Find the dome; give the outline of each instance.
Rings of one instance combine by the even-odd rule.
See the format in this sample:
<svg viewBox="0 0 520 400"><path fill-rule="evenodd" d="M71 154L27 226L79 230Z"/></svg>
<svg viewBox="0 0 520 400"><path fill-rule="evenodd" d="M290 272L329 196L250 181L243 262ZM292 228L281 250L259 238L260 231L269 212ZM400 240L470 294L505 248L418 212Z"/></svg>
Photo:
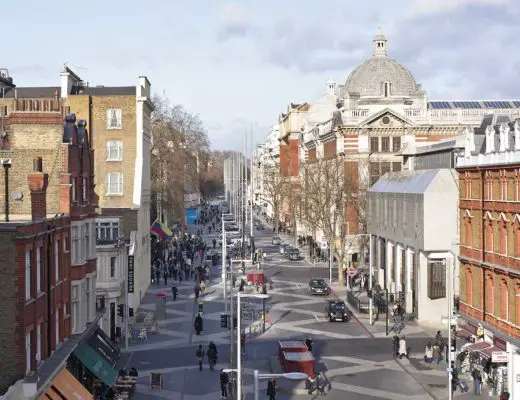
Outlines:
<svg viewBox="0 0 520 400"><path fill-rule="evenodd" d="M387 57L386 37L380 33L373 39L373 57L365 61L353 70L347 79L344 89L346 93L359 93L360 96L388 97L401 96L411 96L417 93L419 88L411 72L406 68L394 60Z"/></svg>

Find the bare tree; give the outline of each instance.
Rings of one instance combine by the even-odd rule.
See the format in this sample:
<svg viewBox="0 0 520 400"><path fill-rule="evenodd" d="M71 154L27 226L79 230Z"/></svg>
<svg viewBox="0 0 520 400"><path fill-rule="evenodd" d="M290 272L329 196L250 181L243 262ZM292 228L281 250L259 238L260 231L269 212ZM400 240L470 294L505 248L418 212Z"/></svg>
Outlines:
<svg viewBox="0 0 520 400"><path fill-rule="evenodd" d="M360 206L357 173L352 173L342 157L320 158L316 162L305 164L301 193L302 217L306 224L316 233L321 233L331 248L332 253L338 261L338 281L343 284L343 267L347 261L348 248L352 245L351 240L347 234L349 230L349 224L358 224Z"/></svg>
<svg viewBox="0 0 520 400"><path fill-rule="evenodd" d="M260 200L268 204L272 207L275 232L278 233L280 228L280 215L282 203L284 196L285 185L281 177L279 163L273 159L273 163L268 163L259 166L262 174L259 178L262 182L263 189L260 195Z"/></svg>

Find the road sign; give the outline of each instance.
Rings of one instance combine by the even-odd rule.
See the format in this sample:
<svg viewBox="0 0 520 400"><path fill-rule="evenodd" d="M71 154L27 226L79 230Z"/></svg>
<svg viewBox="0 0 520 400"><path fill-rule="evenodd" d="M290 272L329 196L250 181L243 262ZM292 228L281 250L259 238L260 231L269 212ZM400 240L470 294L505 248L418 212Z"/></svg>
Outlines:
<svg viewBox="0 0 520 400"><path fill-rule="evenodd" d="M349 277L353 277L357 275L358 272L357 269L353 268L351 268L347 270L347 274Z"/></svg>

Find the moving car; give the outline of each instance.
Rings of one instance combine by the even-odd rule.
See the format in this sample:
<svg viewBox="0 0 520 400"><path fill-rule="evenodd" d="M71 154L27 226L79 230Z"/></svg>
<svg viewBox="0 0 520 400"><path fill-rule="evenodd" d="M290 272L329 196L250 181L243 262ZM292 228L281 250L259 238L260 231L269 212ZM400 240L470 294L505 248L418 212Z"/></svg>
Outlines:
<svg viewBox="0 0 520 400"><path fill-rule="evenodd" d="M286 244L281 244L279 248L279 253L281 254L285 254L286 250L288 251L290 247L290 245Z"/></svg>
<svg viewBox="0 0 520 400"><path fill-rule="evenodd" d="M281 245L282 243L282 241L280 237L278 236L274 236L272 239L272 245Z"/></svg>
<svg viewBox="0 0 520 400"><path fill-rule="evenodd" d="M330 291L330 290L325 280L321 278L314 278L309 281L309 294L312 295L317 294L324 295L328 295Z"/></svg>
<svg viewBox="0 0 520 400"><path fill-rule="evenodd" d="M330 322L336 321L347 322L351 319L351 313L349 309L345 305L344 301L338 300L329 300L326 306L325 313Z"/></svg>
<svg viewBox="0 0 520 400"><path fill-rule="evenodd" d="M296 248L291 248L288 252L288 258L291 260L300 260L300 251Z"/></svg>
<svg viewBox="0 0 520 400"><path fill-rule="evenodd" d="M262 224L258 224L256 228L258 229L256 230L264 230L265 228Z"/></svg>

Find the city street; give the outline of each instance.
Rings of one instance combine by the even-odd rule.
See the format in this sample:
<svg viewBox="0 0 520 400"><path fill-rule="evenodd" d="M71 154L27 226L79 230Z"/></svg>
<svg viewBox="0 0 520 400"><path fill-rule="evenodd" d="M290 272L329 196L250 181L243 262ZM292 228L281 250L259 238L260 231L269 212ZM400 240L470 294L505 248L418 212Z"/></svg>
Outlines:
<svg viewBox="0 0 520 400"><path fill-rule="evenodd" d="M447 398L446 373L440 369L426 367L422 360L424 347L429 335L416 326L406 327L403 333L407 334L412 353L410 360L395 360L391 354L391 339L381 332L381 325L367 326L365 320L354 318L348 323L330 323L324 316L327 297L308 295L307 285L310 277L321 277L328 279L329 269L321 265L314 267L306 260L288 261L278 253L278 246L271 246L272 232L266 230L256 232L256 245L266 252L265 273L273 282L273 288L269 290L269 312L266 319L272 324L265 334L255 338L248 338L246 345L247 358L244 362L243 387L247 398L252 398L253 385L252 376L255 368L263 372L280 372L277 359L277 341L284 339L304 340L309 335L314 341L313 353L317 361L316 372L323 372L331 384L326 397L333 399L410 399ZM229 331L220 327L220 312L224 311L223 289L219 268L214 270L212 282L202 299L204 303L204 327L201 336L194 335L193 323L196 309L193 292L193 282L184 282L180 287L178 299L173 303L170 286L153 285L146 295L139 311L154 311L157 293L167 293L167 318L159 323L159 333L149 335L148 342L131 345L126 364L127 369L134 366L140 371L135 399L215 399L220 397L219 369L228 367ZM203 371L199 371L195 355L196 348L201 343L205 349L211 340L217 345L219 358L215 371L210 371L206 361ZM302 383L294 383L278 379L277 399L289 399L310 398ZM149 377L152 372L162 372L165 387L161 390L149 390ZM261 382L261 398L265 397L266 383ZM206 235L206 240L210 242L214 235Z"/></svg>

